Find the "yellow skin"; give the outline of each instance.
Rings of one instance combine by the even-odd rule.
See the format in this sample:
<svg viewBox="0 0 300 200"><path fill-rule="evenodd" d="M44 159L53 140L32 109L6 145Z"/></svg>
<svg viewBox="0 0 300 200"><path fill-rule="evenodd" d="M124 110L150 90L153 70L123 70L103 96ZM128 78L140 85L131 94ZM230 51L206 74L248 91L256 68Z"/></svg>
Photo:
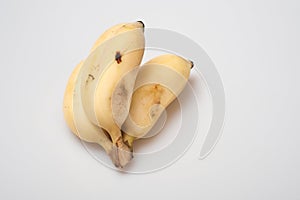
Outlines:
<svg viewBox="0 0 300 200"><path fill-rule="evenodd" d="M114 164L118 167L123 167L131 160L132 154L127 152L130 151L127 146L120 142L118 148L114 148L114 146L110 139L115 137L108 136L108 133L103 130L88 118L93 115L89 113L83 108L86 104L87 97L85 89L87 86L82 84L82 80L85 81L85 79L91 77L84 77L89 73L95 73L95 70L91 72L87 63L85 67L85 62L81 62L73 71L69 79L65 92L63 106L64 116L67 124L73 133L84 141L96 143L100 144L111 158ZM100 56L109 56L101 59L102 60L108 60L110 54L114 60L114 52L106 52L109 48L111 49L120 47L120 43L116 44L121 37L119 37L115 40L108 41L110 39L136 27L143 27L143 24L136 22L135 23L121 24L115 26L109 29L103 34L99 38L94 45L91 51L92 52L98 56L100 51ZM136 33L128 33L127 35L130 39L134 38ZM107 41L99 50L97 47ZM93 87L91 90L91 84L88 84L90 91L93 91ZM127 62L132 65L136 63ZM139 55L141 61L142 55ZM81 98L83 94L83 100Z"/></svg>
<svg viewBox="0 0 300 200"><path fill-rule="evenodd" d="M112 96L118 82L122 77L123 75L137 67L140 64L131 60L132 55L124 55L122 58L122 62L125 64L119 63L121 64L112 64L116 66L108 68L105 75L101 78L97 88L95 92L95 102L94 106L96 115L99 125L109 132L111 136L114 144L115 143L121 142L121 133L120 128L121 130L120 124L118 125L115 120L113 115L112 106L113 108L112 101ZM125 91L123 95L124 99L131 98L130 93ZM142 54L142 52L133 52L129 54ZM141 57L141 55L136 55L137 57ZM122 114L124 113L119 113ZM127 117L127 112L126 115Z"/></svg>
<svg viewBox="0 0 300 200"><path fill-rule="evenodd" d="M101 35L100 36L94 44L92 48L91 47L91 52L93 51L100 45L105 41L111 39L113 36L124 33L127 31L129 31L136 28L143 28L144 26L144 24L140 21L133 23L124 23L118 24L114 26L107 30Z"/></svg>
<svg viewBox="0 0 300 200"><path fill-rule="evenodd" d="M84 63L83 69L81 73L81 93L84 110L91 122L107 130L110 128L104 124L105 120L98 119L97 115L109 115L103 107L101 100L107 101L113 103L114 98L102 98L102 96L111 96L119 88L116 88L117 83L120 82L125 73L138 66L141 62L144 50L145 42L143 30L144 30L142 22L135 22L133 23L119 24L104 32L98 39L91 50L90 54ZM130 102L124 105L113 104L109 106L112 110L127 110L127 112L117 113L115 115L120 117L116 119L110 117L105 119L111 124L114 125L113 121L118 121L119 124L126 119L129 110ZM132 91L136 73L132 73L132 78L127 81L124 81L124 85L128 87L128 92ZM115 135L111 135L113 141L117 141ZM96 92L100 93L99 98L95 96ZM123 102L127 102L125 98ZM132 85L130 89L130 84Z"/></svg>
<svg viewBox="0 0 300 200"><path fill-rule="evenodd" d="M97 143L103 147L106 152L110 157L112 161L116 167L122 167L126 165L130 160L131 156L120 154L116 148L113 148L113 145L109 138L106 135L103 130L98 127L92 125L93 124L82 121L75 121L78 120L75 116L74 110L74 106L82 106L80 105L74 105L73 102L76 97L76 91L75 84L78 78L79 73L82 66L82 62L76 66L71 75L68 81L64 96L63 105L64 118L68 126L75 135L81 139L87 142ZM79 132L77 127L83 127L86 131Z"/></svg>
<svg viewBox="0 0 300 200"><path fill-rule="evenodd" d="M111 65L106 68L99 78L98 82L93 95L94 95L94 112L98 125L107 131L111 137L113 143L116 147L121 148L126 144L123 143L121 131L120 131L122 123L124 122L128 114L130 105L130 101L132 92L134 86L134 82L136 73L134 73L123 83L125 84L118 85L127 73L132 72L132 71L137 72L134 69L138 68L142 59L144 51L144 41L142 37L139 37L137 42L140 43L140 48L125 52L120 51L120 60L115 60ZM134 30L136 29L143 32L143 24L139 23L135 23L128 26L117 28L113 31L123 30L125 27L125 32L129 30ZM121 102L121 104L116 103L116 101ZM104 40L102 37L98 40ZM119 91L116 95L115 91ZM122 109L122 112L118 111ZM101 42L96 42L97 44Z"/></svg>
<svg viewBox="0 0 300 200"><path fill-rule="evenodd" d="M101 145L105 150L108 154L110 154L112 149L112 144L108 137L97 127L93 126L86 126L86 132L81 132L80 134L76 126L81 126L80 122L76 122L76 120L74 114L74 107L73 102L75 94L76 88L75 89L75 84L78 78L79 73L82 66L82 62L76 66L71 75L68 81L64 96L63 105L63 107L64 117L68 126L75 135L84 140L84 141L97 143ZM92 134L91 128L94 132L97 132L97 134Z"/></svg>
<svg viewBox="0 0 300 200"><path fill-rule="evenodd" d="M135 75L129 75L126 80L124 77L126 73L130 72L140 64L143 54L144 49L127 51L120 51L121 58L114 60L110 66L105 69L94 84L95 88L93 89L90 84L81 88L84 92L85 87L90 87L87 93L84 93L83 98L89 97L82 102L86 108L83 113L89 121L83 125L78 122L79 117L74 116L73 102L76 97L75 86L76 81L80 75L82 63L75 68L70 78L66 89L64 101L64 115L68 125L74 134L86 141L100 144L111 157L116 166L121 167L125 166L131 158L131 154L128 154L128 148L123 142L120 126L126 118L128 112L126 112L127 105L121 105L122 109L118 109L116 102L125 102L130 103L132 85L135 79ZM143 136L155 123L163 109L152 109L157 105L166 108L176 97L181 91L185 85L189 75L192 63L174 55L164 55L150 60L147 64L158 64L166 66L182 75L185 80L176 82L176 88L181 88L177 91L170 90L174 85L170 87L167 85L160 84L160 81L155 80L154 83L137 88L132 97L132 102L130 108L130 118L138 125L142 127L148 127L143 131L133 135L129 132L123 133L123 139L131 148L134 140ZM96 42L90 52L97 53L97 47L104 43L115 35L121 33L125 33L130 30L143 28L141 23L132 23L130 24L120 24L113 27L104 33ZM172 74L165 73L165 79L172 79ZM109 139L100 127L104 128L110 136ZM81 80L86 81L91 77L83 76ZM91 96L93 100L92 107L88 103ZM85 129L89 131L78 131L78 126L81 126L81 130ZM120 80L125 80L124 84L120 84ZM141 40L140 46L143 46L143 41ZM87 71L89 73L95 73L95 71L91 72ZM118 112L123 109L124 112Z"/></svg>
<svg viewBox="0 0 300 200"><path fill-rule="evenodd" d="M175 98L175 96L170 90L159 84L151 84L143 86L135 91L132 98L132 102L130 110L130 114L131 118L136 124L144 127L149 125L153 123L154 113L149 112L150 108L155 104L159 104L163 106L163 107L167 107Z"/></svg>
<svg viewBox="0 0 300 200"><path fill-rule="evenodd" d="M78 133L75 124L73 114L73 106L72 102L73 96L73 92L75 88L75 82L79 72L82 65L82 62L80 62L75 68L71 74L71 75L68 81L67 86L65 90L64 98L63 103L63 107L64 117L66 122L68 126L74 134L78 136Z"/></svg>
<svg viewBox="0 0 300 200"><path fill-rule="evenodd" d="M151 83L143 85L135 90L132 97L131 105L128 118L130 117L135 124L140 127L145 127L143 130L143 128L137 133L133 133L127 132L123 128L123 139L126 144L132 149L133 141L145 135L155 123L161 114L164 108L166 108L177 97L184 87L189 77L191 68L193 67L193 63L175 55L168 54L166 55L159 56L151 60L144 64L144 66L149 65L147 66L161 67L159 66L167 67L173 70L173 72L180 74L183 78L179 81L175 81L173 85L160 84L158 80L151 80L151 77L149 78ZM161 78L165 81L171 80L174 77L172 73L162 73ZM139 74L137 80L142 79L147 79L147 74ZM126 126L128 121L125 121L123 127ZM175 93L172 88L177 89ZM131 126L129 122L127 126ZM158 105L160 107L154 107Z"/></svg>

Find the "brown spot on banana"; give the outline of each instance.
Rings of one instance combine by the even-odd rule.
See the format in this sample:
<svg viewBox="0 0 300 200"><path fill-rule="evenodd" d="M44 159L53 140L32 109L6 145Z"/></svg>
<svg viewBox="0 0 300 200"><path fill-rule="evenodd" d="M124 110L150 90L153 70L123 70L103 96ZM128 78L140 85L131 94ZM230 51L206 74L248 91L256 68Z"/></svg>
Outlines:
<svg viewBox="0 0 300 200"><path fill-rule="evenodd" d="M136 76L139 70L138 68L134 68L134 69L125 74L120 80L116 86L111 97L111 105L113 118L115 122L118 126L120 128L124 122L127 117L129 110L130 106L131 98L133 91Z"/></svg>
<svg viewBox="0 0 300 200"><path fill-rule="evenodd" d="M89 79L94 80L96 78L91 74L89 74L88 77Z"/></svg>
<svg viewBox="0 0 300 200"><path fill-rule="evenodd" d="M88 78L86 80L86 86L91 80L92 82L95 78L92 74L88 74Z"/></svg>
<svg viewBox="0 0 300 200"><path fill-rule="evenodd" d="M160 99L161 101L161 95L163 91L163 89L161 85L159 84L155 84L154 86L154 90L152 91L154 95L153 104L159 104L161 103Z"/></svg>
<svg viewBox="0 0 300 200"><path fill-rule="evenodd" d="M117 95L122 96L124 97L122 98L127 98L128 94L128 91L125 84L120 84L119 90L120 89L118 93L117 94Z"/></svg>
<svg viewBox="0 0 300 200"><path fill-rule="evenodd" d="M119 65L122 61L122 56L120 52L121 51L117 51L115 57L115 59Z"/></svg>

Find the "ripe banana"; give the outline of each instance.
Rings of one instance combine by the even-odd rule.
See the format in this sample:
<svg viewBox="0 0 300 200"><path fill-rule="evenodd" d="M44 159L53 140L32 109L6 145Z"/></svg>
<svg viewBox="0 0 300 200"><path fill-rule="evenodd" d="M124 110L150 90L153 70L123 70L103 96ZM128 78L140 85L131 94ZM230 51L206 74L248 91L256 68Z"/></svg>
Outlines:
<svg viewBox="0 0 300 200"><path fill-rule="evenodd" d="M132 148L134 140L144 136L153 126L163 111L180 93L184 88L188 80L193 63L175 55L167 54L165 55L159 56L149 61L142 66L137 76L129 114L122 127L123 137L124 142L127 143L130 148Z"/></svg>
<svg viewBox="0 0 300 200"><path fill-rule="evenodd" d="M132 90L136 76L138 70L133 70L139 65L143 55L144 47L144 39L143 30L144 24L141 22L134 22L136 23L120 24L109 29L103 34L99 38L94 45L88 58L77 66L69 79L64 98L64 114L66 121L72 132L82 139L88 142L92 142L100 144L105 150L111 158L114 164L118 167L123 167L131 160L132 156L130 150L122 141L116 139L116 134L112 135L108 135L106 131L111 131L110 126L103 126L102 123L98 123L94 110L94 104L103 103L94 98L96 89L99 88L97 84L104 84L104 89L101 94L106 97L111 95L110 99L114 107L115 115L121 116L125 119L124 115L128 114ZM111 113L106 112L104 108L103 113L111 122L112 127L114 120ZM121 94L119 88L125 88L128 93L127 97ZM101 79L107 79L108 75L112 80L102 83ZM117 98L117 103L121 100L126 103L122 105L115 105ZM117 113L128 109L127 113ZM98 94L102 91L98 90ZM109 140L112 139L114 143Z"/></svg>
<svg viewBox="0 0 300 200"><path fill-rule="evenodd" d="M156 57L144 64L139 71L139 66L143 57L145 45L144 32L144 24L140 21L132 23L119 24L109 29L100 36L92 48L88 57L75 68L69 79L64 98L64 114L66 121L72 132L84 141L96 143L100 144L111 158L113 163L118 167L123 167L132 159L132 151L133 141L144 136L153 126L163 111L180 93L186 85L193 63L175 55L168 54Z"/></svg>
<svg viewBox="0 0 300 200"><path fill-rule="evenodd" d="M79 73L82 67L82 62L80 62L73 71L68 81L64 96L63 106L64 116L68 126L74 134L86 142L90 142L97 143L103 147L106 152L111 158L114 164L119 167L120 165L116 149L114 149L112 143L101 128L97 127L88 120L85 114L81 102L80 95L79 78L78 80Z"/></svg>
<svg viewBox="0 0 300 200"><path fill-rule="evenodd" d="M114 146L120 151L124 151L123 155L127 155L130 150L123 142L120 129L128 114L130 106L130 102L138 69L143 56L145 44L144 33L144 24L139 21L134 23L120 24L105 32L98 40L92 49L92 52L83 64L81 79L81 96L84 109L89 120L94 124L106 130L109 134ZM113 33L114 37L109 36Z"/></svg>

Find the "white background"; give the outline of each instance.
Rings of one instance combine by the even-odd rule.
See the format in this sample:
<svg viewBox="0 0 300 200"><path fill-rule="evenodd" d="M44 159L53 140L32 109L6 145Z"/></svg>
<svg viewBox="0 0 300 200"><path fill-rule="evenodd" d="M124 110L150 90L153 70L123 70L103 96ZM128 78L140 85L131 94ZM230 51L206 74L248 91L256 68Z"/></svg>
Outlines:
<svg viewBox="0 0 300 200"><path fill-rule="evenodd" d="M0 199L109 199L114 198L139 199L175 198L180 199L299 199L300 169L299 84L300 4L296 1L232 1L187 1L126 1L40 1L0 1L0 56L1 77L0 82L1 95L0 106L1 113L0 166ZM78 140L68 130L63 119L62 108L63 94L68 77L73 68L87 53L99 34L115 23L143 20L147 27L170 29L186 35L201 45L213 60L223 80L226 96L226 121L222 137L212 154L204 160L198 160L201 142L197 140L185 155L173 165L165 169L154 173L139 175L133 175L118 173L101 165L88 154Z"/></svg>

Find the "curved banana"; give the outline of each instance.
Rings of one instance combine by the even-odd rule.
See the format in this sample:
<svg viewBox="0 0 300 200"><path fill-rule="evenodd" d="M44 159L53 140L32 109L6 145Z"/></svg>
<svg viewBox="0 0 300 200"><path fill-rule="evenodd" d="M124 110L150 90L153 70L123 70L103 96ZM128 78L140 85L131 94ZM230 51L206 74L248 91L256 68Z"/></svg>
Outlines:
<svg viewBox="0 0 300 200"><path fill-rule="evenodd" d="M65 91L63 105L64 117L69 127L74 134L84 141L89 142L97 143L103 147L106 152L111 158L114 164L119 167L120 166L118 158L117 153L113 148L112 142L110 140L105 134L102 129L96 126L89 121L86 116L83 110L79 94L80 92L80 88L78 82L78 78L80 70L82 66L82 62L80 62L73 71L68 81L67 86Z"/></svg>
<svg viewBox="0 0 300 200"><path fill-rule="evenodd" d="M144 24L139 21L134 23L120 24L114 27L113 27L111 31L106 31L98 40L92 49L91 53L84 63L82 68L81 91L83 106L89 120L96 125L106 130L109 134L114 145L119 151L123 150L125 155L131 150L123 143L120 129L128 114L130 106L131 95L133 91L135 81L139 66L143 56L145 44L144 33ZM113 38L108 35L114 34Z"/></svg>
<svg viewBox="0 0 300 200"><path fill-rule="evenodd" d="M188 80L193 63L175 55L167 54L152 59L142 66L136 79L135 87L128 116L122 127L124 143L125 141L131 149L134 140L144 136L153 126L163 111L180 93L184 88Z"/></svg>
<svg viewBox="0 0 300 200"><path fill-rule="evenodd" d="M129 38L134 38L137 31L131 31L132 27L139 26L143 27L142 22L135 22L137 23L125 24L120 24L108 29L105 33L101 35L92 48L92 52L85 62L81 62L74 70L68 82L64 98L64 114L66 121L72 132L84 141L96 143L100 144L111 158L114 164L118 167L123 167L130 161L132 157L131 153L128 153L129 150L127 146L120 148L115 148L109 137L107 136L106 132L91 121L88 115L93 113L88 112L89 106L87 105L90 100L91 94L96 86L96 81L91 81L90 79L97 75L96 73L100 74L110 63L115 52L113 48L125 50L128 46L120 44L120 39L125 40ZM101 62L96 62L96 57Z"/></svg>

